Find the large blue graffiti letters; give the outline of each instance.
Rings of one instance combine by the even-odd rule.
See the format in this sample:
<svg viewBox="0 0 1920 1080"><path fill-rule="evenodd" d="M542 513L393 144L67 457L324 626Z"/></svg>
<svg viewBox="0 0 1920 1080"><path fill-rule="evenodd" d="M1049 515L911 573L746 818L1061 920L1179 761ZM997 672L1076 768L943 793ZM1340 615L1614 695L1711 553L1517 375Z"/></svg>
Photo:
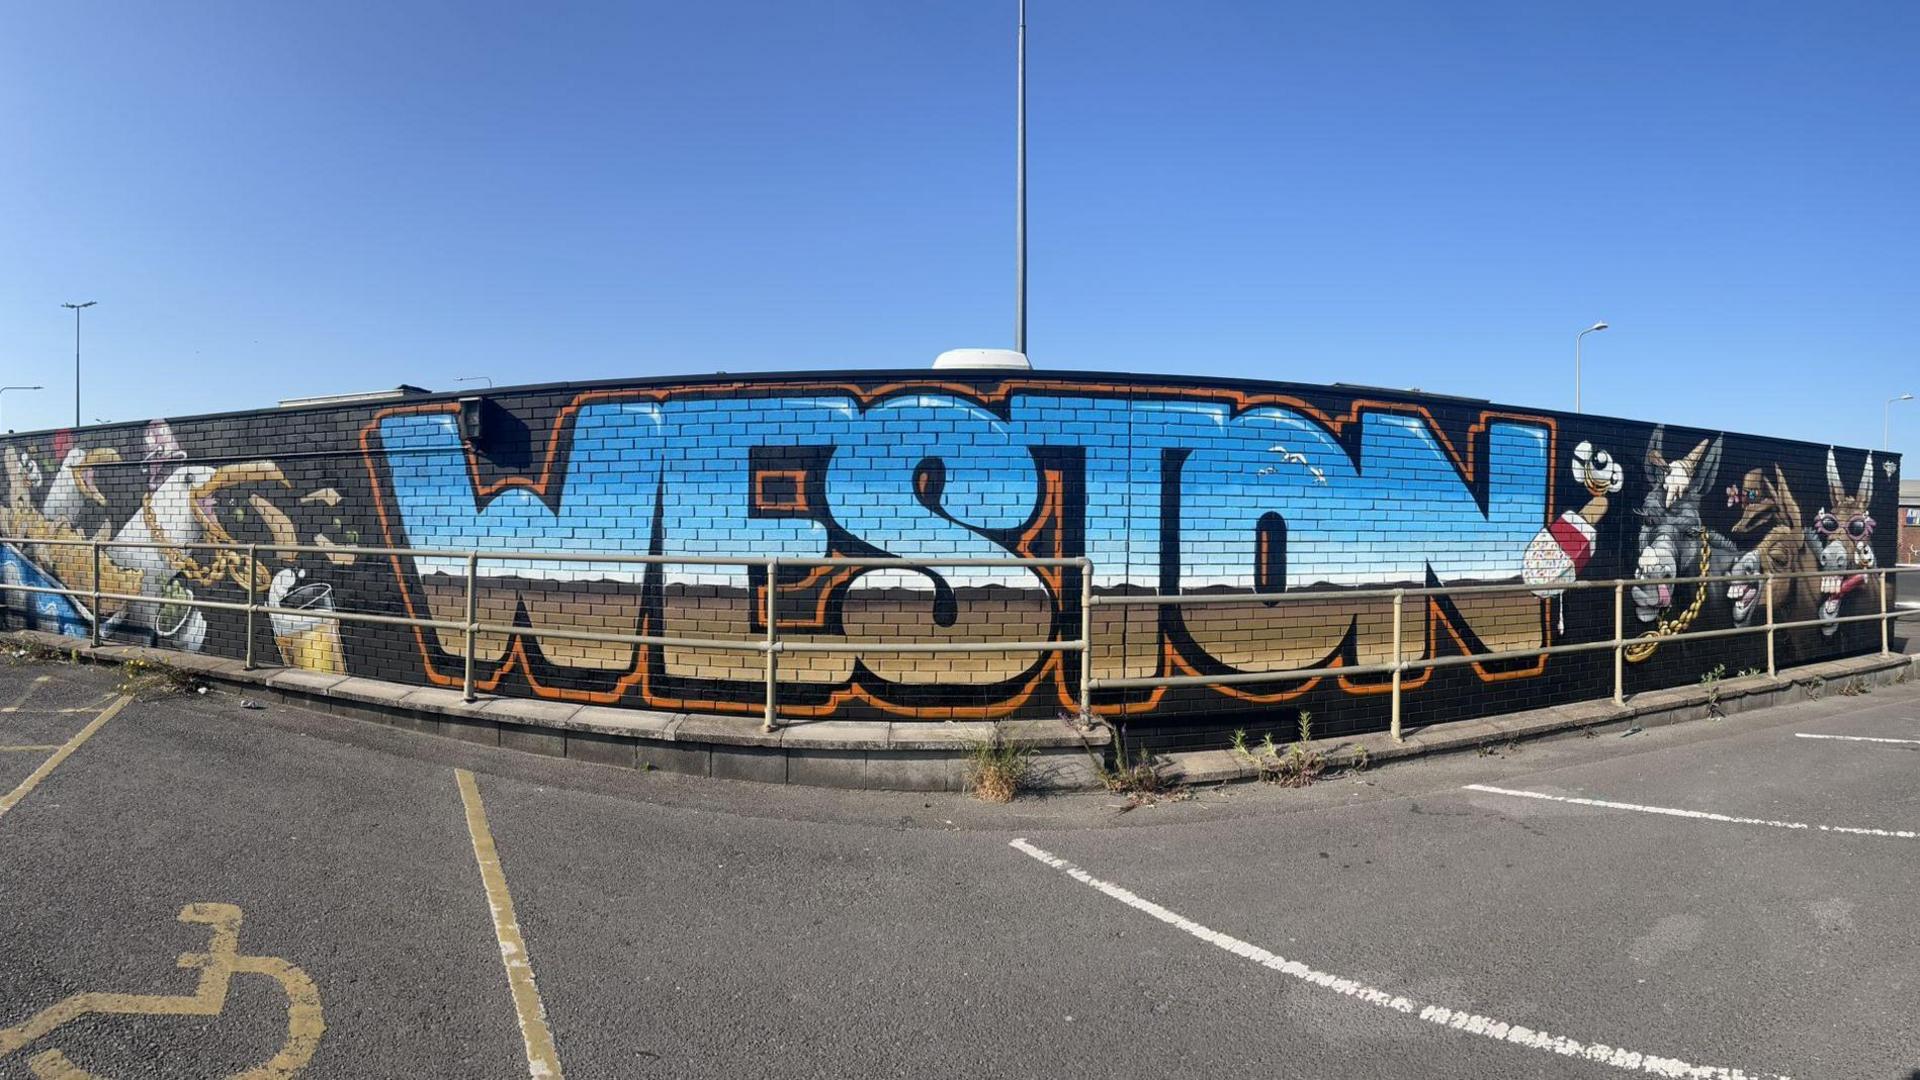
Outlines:
<svg viewBox="0 0 1920 1080"><path fill-rule="evenodd" d="M1416 585L1508 580L1518 573L1524 547L1548 516L1549 432L1537 423L1494 419L1474 457L1458 462L1426 418L1387 410L1362 413L1358 463L1327 424L1291 408L1266 405L1235 414L1227 404L1155 399L1137 401L1116 417L1113 399L1016 398L1014 418L1033 441L1078 440L1085 453L1087 551L1100 569L1099 585L1179 591ZM1380 662L1390 651L1391 623L1383 603L1339 605L1329 601L1250 633L1245 608L1188 605L1176 616L1205 657L1236 667L1309 667L1327 660L1355 628L1359 663ZM1484 640L1515 648L1540 642L1539 606L1523 597L1462 602L1456 613ZM1128 627L1124 664L1128 674L1147 674L1158 664L1159 641ZM1426 620L1423 604L1408 607L1405 636L1417 654ZM1487 468L1483 508L1462 469Z"/></svg>
<svg viewBox="0 0 1920 1080"><path fill-rule="evenodd" d="M1038 506L1039 480L1031 448L1014 438L1007 424L985 409L944 397L916 396L889 400L849 419L828 468L826 490L832 517L858 539L889 555L910 558L1006 558L1013 551L987 534L1012 532L1027 522ZM1016 676L1033 662L1024 654L970 654L963 659L884 652L886 640L903 640L902 604L918 614L903 621L910 641L1044 640L1049 636L1056 602L1041 578L1020 567L944 566L923 572L883 571L859 575L843 597L842 610L850 642L862 645L861 662L887 680L902 682L996 682Z"/></svg>
<svg viewBox="0 0 1920 1080"><path fill-rule="evenodd" d="M379 426L397 511L409 547L428 550L530 551L560 553L644 552L650 539L663 441L658 406L630 402L583 407L576 418L558 491L545 490L552 472L533 482L520 477L483 490L474 474L454 416L443 412L389 416ZM553 598L566 582L589 578L633 584L639 576L629 567L566 562L486 560L479 565L487 581L478 596L481 621L506 625L521 617L534 628L580 627L580 619ZM464 622L464 560L423 554L412 559L433 618ZM554 659L568 665L620 670L632 664L632 647L607 645L591 649L549 643ZM476 659L501 661L512 642L503 633L476 636ZM437 636L446 652L464 651L462 634L442 629ZM606 628L632 633L632 624L612 619Z"/></svg>
<svg viewBox="0 0 1920 1080"><path fill-rule="evenodd" d="M1491 418L1475 428L1463 459L1427 417L1381 406L1339 423L1280 403L1237 409L1220 401L1147 396L1013 394L1002 412L949 394L907 393L869 404L841 392L775 396L676 396L663 401L592 400L563 422L539 476L482 481L448 412L397 413L378 425L403 542L422 548L582 552L580 564L488 564L483 619L540 628L580 622L553 593L555 582L601 582L606 628L684 637L759 634L767 581L759 568L670 564L651 570L586 562L588 552L804 559L836 554L966 559L1060 552L1069 518L1106 591L1325 591L1306 618L1248 619L1245 608L1195 606L1169 615L1102 613L1126 644L1107 660L1126 673L1155 670L1167 634L1198 663L1255 669L1326 665L1351 641L1359 663L1378 662L1392 633L1382 605L1338 601L1339 591L1360 586L1514 580L1529 541L1549 517L1550 431L1537 421ZM917 570L831 571L792 567L781 575L782 632L848 646L796 660L786 677L801 684L984 685L1020 681L1044 662L1026 654L978 654L952 660L887 652L888 642L1048 639L1071 612L1057 580L1025 567L944 567ZM1514 598L1449 608L1459 627L1493 648L1538 644L1542 632L1536 600ZM681 682L752 680L755 656L669 647L660 655L661 673ZM543 660L572 668L622 672L636 666L636 650L543 640ZM413 566L437 614L454 619L454 561L420 555ZM1416 603L1406 615L1412 656L1425 646L1426 608ZM501 661L512 644L502 635L482 642L480 658Z"/></svg>

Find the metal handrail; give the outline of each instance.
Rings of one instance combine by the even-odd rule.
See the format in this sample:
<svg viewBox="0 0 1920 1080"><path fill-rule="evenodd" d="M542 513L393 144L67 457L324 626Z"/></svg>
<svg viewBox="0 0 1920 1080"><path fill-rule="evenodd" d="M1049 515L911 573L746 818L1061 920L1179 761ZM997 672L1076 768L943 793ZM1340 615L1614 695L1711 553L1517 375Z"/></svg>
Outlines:
<svg viewBox="0 0 1920 1080"><path fill-rule="evenodd" d="M1760 583L1768 577L1764 574L1745 574L1647 578L1612 579L1535 584L1522 582L1477 583L1450 586L1388 587L1349 589L1338 586L1316 587L1269 592L1256 591L1229 593L1136 594L1116 593L1095 596L1093 603L1100 606L1164 605L1239 603L1311 602L1317 600L1389 599L1395 596L1420 597L1529 592L1555 592L1610 588L1620 581L1637 586L1743 581ZM1845 576L1845 571L1819 571L1774 575L1778 578L1800 577ZM1876 568L1875 572L1892 572L1894 568Z"/></svg>
<svg viewBox="0 0 1920 1080"><path fill-rule="evenodd" d="M778 656L782 653L890 652L899 654L1080 653L1078 702L1083 716L1090 716L1094 690L1269 683L1328 677L1391 675L1392 737L1401 738L1402 681L1406 671L1505 662L1607 650L1614 652L1614 701L1624 702L1624 652L1647 641L1676 642L1766 633L1769 677L1777 677L1775 646L1777 631L1879 621L1883 654L1891 654L1890 624L1903 614L1887 603L1887 576L1916 569L1910 565L1770 574L1705 575L1564 582L1547 587L1521 582L1359 589L1328 588L1266 592L1166 594L1094 593L1094 563L1090 558L957 557L771 557L423 549L363 546L0 537L0 544L89 547L93 563L93 589L53 588L0 582L0 593L11 591L91 600L92 638L98 645L102 630L101 601L168 604L247 615L246 665L253 668L256 618L263 614L461 633L464 640L462 688L467 701L475 700L476 636L527 634L558 639L641 646L755 652L765 654L765 729L772 730L778 722ZM784 567L925 570L932 567L1077 568L1080 572L1080 633L1077 638L1043 641L861 643L781 640L777 615L779 570ZM1347 602L1390 598L1393 606L1392 661L1362 665L1204 674L1098 678L1092 675L1093 608L1101 606ZM766 571L765 634L760 638L723 638L633 634L556 627L534 628L480 621L477 604L479 569L484 560L559 563L759 567ZM325 609L294 609L260 602L255 591L261 552L383 556L454 560L465 562L465 617L461 621ZM1611 639L1478 653L1406 658L1402 638L1407 598L1609 589L1614 591L1614 634ZM222 551L245 554L246 603L111 592L101 589L101 552L117 549ZM1625 631L1624 596L1632 586L1755 582L1765 587L1766 621L1757 625L1628 637ZM1779 580L1857 576L1878 577L1878 613L1786 622L1775 620L1772 584Z"/></svg>
<svg viewBox="0 0 1920 1080"><path fill-rule="evenodd" d="M767 573L765 638L759 639L646 635L552 627L533 630L535 636L587 642L764 653L766 657L764 729L772 731L778 722L777 655L783 652L844 652L852 650L909 654L1020 653L1090 653L1090 623L1083 617L1081 638L1038 642L903 642L883 645L780 640L775 608L781 567L925 570L930 567L1079 568L1085 597L1090 591L1092 560L1085 558L963 557L766 557L420 549L339 545L262 544L15 537L0 537L0 545L86 547L92 552L93 589L52 588L0 582L0 592L61 595L71 600L91 599L93 643L101 644L101 600L178 605L195 609L243 612L247 617L246 668L253 669L256 616L279 614L332 621L402 626L460 633L463 638L462 692L467 702L477 701L475 671L476 641L479 634L518 635L529 628L480 621L477 608L479 567L483 560L604 564L763 567ZM255 596L259 552L337 555L343 554L456 560L465 562L465 619L460 621L323 609L292 609L259 602ZM113 592L101 590L101 552L115 549L217 551L245 554L246 603ZM1090 711L1088 662L1082 661L1081 709Z"/></svg>
<svg viewBox="0 0 1920 1080"><path fill-rule="evenodd" d="M1624 704L1624 652L1641 643L1704 640L1754 633L1767 634L1768 677L1778 679L1775 652L1777 631L1873 621L1881 623L1882 655L1891 655L1890 627L1900 616L1898 610L1888 610L1886 581L1906 567L1893 566L1753 575L1703 575L1669 578L1637 578L1565 583L1574 588L1611 588L1614 592L1615 635L1609 639L1534 648L1407 659L1404 655L1402 632L1405 599L1470 592L1489 593L1538 592L1541 587L1523 582L1444 587L1344 590L1331 589L1280 593L1110 595L1093 599L1095 604L1260 603L1288 598L1328 600L1385 599L1393 600L1393 662L1333 668L1321 667L1270 671L1091 679L1093 689L1134 689L1210 685L1233 685L1380 674L1392 675L1390 733L1396 742L1402 739L1402 681L1405 671L1540 658L1561 654L1607 650L1614 652L1613 701ZM1626 637L1624 625L1624 594L1627 589L1644 585L1728 582L1756 582L1764 587L1766 622L1749 626ZM1879 612L1870 614L1785 622L1775 620L1772 583L1780 580L1856 576L1878 577Z"/></svg>
<svg viewBox="0 0 1920 1080"><path fill-rule="evenodd" d="M765 556L658 555L620 552L594 553L476 549L407 548L332 544L289 544L200 541L145 541L114 539L102 540L54 537L0 537L1 544L169 550L180 549L236 552L288 552L329 555L395 556L434 559L465 559L472 555L484 560L606 563L641 565L700 565L762 567L768 562ZM1080 557L945 557L909 558L890 556L780 557L780 565L815 567L917 568L954 566L1059 568L1080 566L1091 561Z"/></svg>

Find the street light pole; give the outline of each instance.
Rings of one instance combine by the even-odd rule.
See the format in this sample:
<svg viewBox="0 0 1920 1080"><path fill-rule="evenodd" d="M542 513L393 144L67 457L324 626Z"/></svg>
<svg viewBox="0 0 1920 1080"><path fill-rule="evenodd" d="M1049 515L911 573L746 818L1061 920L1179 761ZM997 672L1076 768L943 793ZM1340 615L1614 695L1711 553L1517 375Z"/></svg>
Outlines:
<svg viewBox="0 0 1920 1080"><path fill-rule="evenodd" d="M1890 449L1890 421L1891 405L1898 402L1914 400L1913 393L1904 393L1896 397L1888 399L1883 408L1883 430L1882 451Z"/></svg>
<svg viewBox="0 0 1920 1080"><path fill-rule="evenodd" d="M1016 320L1014 350L1024 355L1027 351L1027 157L1026 0L1020 0L1017 39L1016 199Z"/></svg>
<svg viewBox="0 0 1920 1080"><path fill-rule="evenodd" d="M1587 334L1608 329L1609 323L1601 321L1582 331L1576 336L1576 370L1575 375L1576 383L1574 412L1580 412L1582 408L1581 400L1582 388L1582 353L1583 339Z"/></svg>
<svg viewBox="0 0 1920 1080"><path fill-rule="evenodd" d="M80 341L80 312L84 309L95 305L97 301L90 301L80 303L62 303L62 307L73 310L75 319L75 368L74 391L74 427L81 427L81 364Z"/></svg>
<svg viewBox="0 0 1920 1080"><path fill-rule="evenodd" d="M0 396L9 391L21 390L24 391L35 391L44 389L43 386L36 385L34 386L0 386ZM5 431L4 424L0 424L0 431Z"/></svg>

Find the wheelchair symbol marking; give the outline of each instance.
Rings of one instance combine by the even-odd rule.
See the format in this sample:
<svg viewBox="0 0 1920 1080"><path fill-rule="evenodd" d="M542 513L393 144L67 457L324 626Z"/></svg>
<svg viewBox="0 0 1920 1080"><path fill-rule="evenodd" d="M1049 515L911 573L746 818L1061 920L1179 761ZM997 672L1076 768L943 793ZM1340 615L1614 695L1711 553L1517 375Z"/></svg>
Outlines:
<svg viewBox="0 0 1920 1080"><path fill-rule="evenodd" d="M197 903L184 906L178 920L210 926L212 935L206 953L181 953L176 966L201 972L195 993L183 995L148 995L87 992L76 994L48 1007L18 1026L0 1030L0 1061L68 1024L90 1015L215 1016L224 1009L232 976L240 974L264 975L279 983L288 998L287 1040L269 1061L234 1074L229 1080L288 1080L299 1075L313 1056L325 1027L320 999L313 981L300 969L280 958L238 954L238 934L243 912L238 906L222 903ZM74 1065L60 1050L51 1048L26 1059L36 1080L105 1080Z"/></svg>

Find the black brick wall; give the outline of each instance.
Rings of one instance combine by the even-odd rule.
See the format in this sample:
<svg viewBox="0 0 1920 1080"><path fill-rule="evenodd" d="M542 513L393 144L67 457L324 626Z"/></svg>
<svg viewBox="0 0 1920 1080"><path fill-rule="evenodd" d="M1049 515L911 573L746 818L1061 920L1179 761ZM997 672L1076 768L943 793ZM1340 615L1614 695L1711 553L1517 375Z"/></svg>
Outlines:
<svg viewBox="0 0 1920 1080"><path fill-rule="evenodd" d="M1822 623L1779 635L1783 665L1879 648L1877 625L1821 621L1877 611L1880 597L1855 572L1896 562L1898 457L1853 449L1414 395L1280 384L1087 374L957 378L920 372L811 374L501 389L477 404L478 439L466 441L455 396L198 417L8 437L5 572L10 584L78 589L80 601L10 592L9 624L88 633L95 576L83 539L157 540L165 549L109 548L98 587L138 598L100 601L106 636L240 657L246 648L243 614L189 608L178 600L245 601L246 558L193 547L205 542L571 553L572 563L482 562L480 618L522 630L479 636L478 683L492 693L755 715L764 696L756 651L595 644L541 635L556 628L753 641L765 636L766 567L595 564L589 553L768 557L1002 555L1093 558L1097 595L1238 594L1230 603L1096 607L1092 670L1101 678L1315 669L1313 677L1221 687L1100 690L1094 707L1140 731L1206 742L1232 727L1289 729L1301 708L1325 734L1386 726L1385 676L1340 673L1391 658L1391 602L1343 595L1365 586L1452 589L1404 601L1400 633L1409 659L1610 639L1614 591L1561 585L1655 572L1822 569L1826 579L1775 588L1777 617ZM1078 654L898 654L889 641L1072 640L1080 629L1079 570L945 569L934 575L783 567L775 596L783 639L847 644L844 652L783 655L781 697L786 716L917 719L1049 716L1076 706ZM252 588L287 607L461 620L466 568L461 558L260 552ZM259 659L423 685L460 685L461 633L261 614L253 644ZM1607 695L1612 657L1604 652L1407 672L1405 717L1415 726ZM1628 590L1623 605L1628 634L1764 623L1765 600L1682 586ZM1626 667L1628 692L1765 666L1762 634L1692 642L1658 641ZM1545 595L1473 593L1469 585L1526 580Z"/></svg>

